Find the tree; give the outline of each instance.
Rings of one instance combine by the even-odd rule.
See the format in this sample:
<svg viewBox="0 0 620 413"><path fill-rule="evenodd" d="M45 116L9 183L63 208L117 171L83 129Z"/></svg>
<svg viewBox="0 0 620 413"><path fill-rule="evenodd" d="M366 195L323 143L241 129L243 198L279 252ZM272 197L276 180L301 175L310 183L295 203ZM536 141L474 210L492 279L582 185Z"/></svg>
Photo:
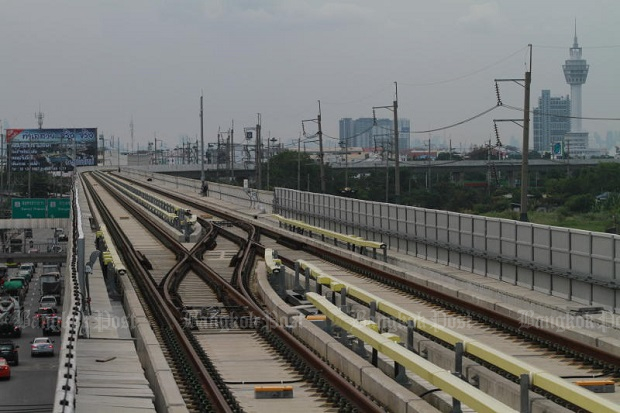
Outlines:
<svg viewBox="0 0 620 413"><path fill-rule="evenodd" d="M269 159L270 177L270 185L274 187L281 187L304 190L308 190L312 192L316 192L320 191L319 173L319 166L317 162L310 157L307 153L292 151L284 151L274 156ZM300 187L298 189L298 171L299 169Z"/></svg>

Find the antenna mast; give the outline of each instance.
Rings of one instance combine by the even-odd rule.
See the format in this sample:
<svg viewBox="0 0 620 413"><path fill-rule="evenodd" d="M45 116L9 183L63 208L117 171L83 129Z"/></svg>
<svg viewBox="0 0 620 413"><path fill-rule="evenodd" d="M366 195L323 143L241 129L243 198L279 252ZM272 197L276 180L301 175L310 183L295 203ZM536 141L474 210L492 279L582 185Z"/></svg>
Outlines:
<svg viewBox="0 0 620 413"><path fill-rule="evenodd" d="M35 113L35 119L37 119L37 121L39 129L42 129L44 116L44 113L42 113L40 108L39 107L39 111Z"/></svg>

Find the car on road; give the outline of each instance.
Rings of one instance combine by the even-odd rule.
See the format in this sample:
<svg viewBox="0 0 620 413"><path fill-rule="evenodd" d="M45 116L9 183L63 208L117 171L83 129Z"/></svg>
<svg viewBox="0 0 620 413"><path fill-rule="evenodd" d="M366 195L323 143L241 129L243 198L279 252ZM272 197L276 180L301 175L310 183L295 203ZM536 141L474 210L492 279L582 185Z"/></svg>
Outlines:
<svg viewBox="0 0 620 413"><path fill-rule="evenodd" d="M52 307L53 308L57 307L57 300L55 296L49 295L45 295L40 298L39 303L39 307L42 308L48 308Z"/></svg>
<svg viewBox="0 0 620 413"><path fill-rule="evenodd" d="M0 358L0 379L4 379L9 380L11 377L11 369L9 365L5 359L4 358Z"/></svg>
<svg viewBox="0 0 620 413"><path fill-rule="evenodd" d="M22 271L29 271L32 277L36 270L36 266L34 263L30 262L26 263L21 263L19 267L19 270Z"/></svg>
<svg viewBox="0 0 620 413"><path fill-rule="evenodd" d="M11 363L16 366L19 364L19 355L18 350L19 346L10 340L0 341L0 358L3 358L7 363Z"/></svg>
<svg viewBox="0 0 620 413"><path fill-rule="evenodd" d="M7 293L13 284L14 286L15 284L15 289L22 289L25 295L28 291L29 286L25 276L12 276L5 280L4 284L4 288Z"/></svg>
<svg viewBox="0 0 620 413"><path fill-rule="evenodd" d="M29 283L32 279L32 275L34 274L27 270L19 270L17 274L18 277L24 277L24 278L28 284Z"/></svg>
<svg viewBox="0 0 620 413"><path fill-rule="evenodd" d="M42 307L40 306L35 312L34 316L35 320L38 320L40 327L41 321L42 323L41 318L45 316L52 316L57 314L57 309L53 307Z"/></svg>
<svg viewBox="0 0 620 413"><path fill-rule="evenodd" d="M36 337L31 343L31 357L42 355L54 356L54 346L53 343L55 342L47 337Z"/></svg>

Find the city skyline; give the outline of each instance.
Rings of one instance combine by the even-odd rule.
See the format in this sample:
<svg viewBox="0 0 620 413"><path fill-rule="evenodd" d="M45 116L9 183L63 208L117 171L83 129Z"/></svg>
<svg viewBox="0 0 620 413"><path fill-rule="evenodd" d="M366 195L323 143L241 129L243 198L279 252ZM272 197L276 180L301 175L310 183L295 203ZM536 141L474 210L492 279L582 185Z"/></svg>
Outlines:
<svg viewBox="0 0 620 413"><path fill-rule="evenodd" d="M398 86L399 116L411 120L411 142L424 141L430 137L453 141L453 145L481 145L494 137L493 118L517 118L523 113L503 107L453 128L441 129L484 112L496 104L494 78L521 78L532 64L531 108L542 90L551 90L555 96L570 93L561 70L573 42L575 18L579 44L592 69L583 91L583 117L609 120L583 120L583 129L604 139L609 131L620 131L619 117L613 110L620 88L616 78L620 59L616 21L620 16L620 4L612 0L564 1L560 7L531 0L516 3L508 1L445 0L412 2L401 0L380 4L366 0L229 2L206 0L116 3L94 1L60 0L49 4L28 0L7 0L0 18L0 33L6 40L0 47L6 62L0 70L0 118L3 128L36 128L39 108L45 115L43 128L95 127L109 139L112 135L130 147L130 122L134 125L135 146L145 147L156 138L173 148L184 136L194 141L199 135L199 98L204 95L205 142L215 142L218 129L228 130L234 120L235 138L241 139L243 128L254 126L261 113L263 136L274 136L286 144L302 135L301 120L316 118L320 101L326 147L338 146L339 119L372 117L372 107L392 105ZM500 84L501 102L516 108L523 108L523 87L513 83ZM499 128L503 143L521 139L522 131L518 125L501 124ZM533 45L533 60L529 62L528 43ZM387 110L376 117L391 117Z"/></svg>

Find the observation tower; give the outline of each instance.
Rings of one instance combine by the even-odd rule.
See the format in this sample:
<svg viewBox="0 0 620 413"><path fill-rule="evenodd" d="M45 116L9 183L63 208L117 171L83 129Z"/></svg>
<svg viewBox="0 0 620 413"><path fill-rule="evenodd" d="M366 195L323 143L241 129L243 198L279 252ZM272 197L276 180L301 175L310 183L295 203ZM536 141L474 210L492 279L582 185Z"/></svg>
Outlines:
<svg viewBox="0 0 620 413"><path fill-rule="evenodd" d="M582 151L588 148L588 133L582 131L582 124L581 120L582 114L582 98L581 89L587 78L589 67L585 59L582 59L582 49L578 44L576 29L576 23L575 26L574 44L570 49L570 58L566 60L563 69L566 81L571 86L571 131L565 136L565 144L569 146L568 150L574 154Z"/></svg>

